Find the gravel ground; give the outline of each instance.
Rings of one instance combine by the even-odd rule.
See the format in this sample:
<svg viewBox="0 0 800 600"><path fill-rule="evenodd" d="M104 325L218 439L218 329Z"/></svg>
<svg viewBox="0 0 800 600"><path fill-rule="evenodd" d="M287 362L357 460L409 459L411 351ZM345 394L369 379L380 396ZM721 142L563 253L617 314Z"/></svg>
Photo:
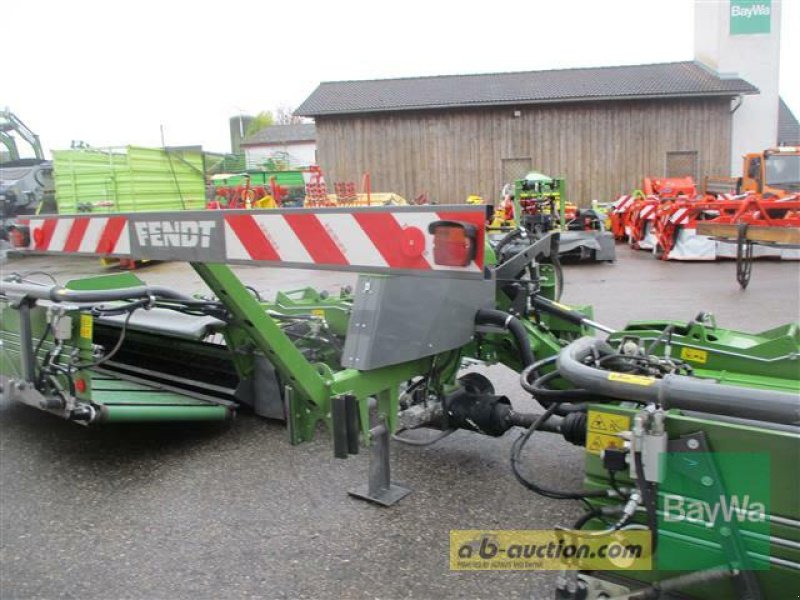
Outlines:
<svg viewBox="0 0 800 600"><path fill-rule="evenodd" d="M394 508L383 509L349 498L345 492L366 480L367 454L334 461L328 436L291 448L284 427L245 414L227 426L133 426L88 430L25 407L2 405L0 409L0 592L1 598L371 598L551 598L554 573L464 573L448 571L448 530L455 528L546 528L571 522L581 513L578 503L542 499L521 488L509 471L508 456L516 431L496 440L461 431L429 448L393 445L393 477L415 491ZM617 328L630 319L659 318L691 319L699 310L713 310L720 326L760 331L799 317L800 271L795 263L761 262L755 265L750 290L739 291L732 263L667 264L620 246L617 263L567 266L565 302L594 304L596 319ZM540 480L566 490L580 485L583 452L553 436L541 435L530 463ZM351 275L237 267L243 278L263 291L312 285L333 290L352 281ZM94 259L30 258L8 260L3 271L47 268L62 280L103 270ZM186 264L152 264L138 272L147 282L172 285L186 291L202 290L202 283ZM487 370L500 393L506 393L520 410L535 409L518 388L515 374L500 366Z"/></svg>

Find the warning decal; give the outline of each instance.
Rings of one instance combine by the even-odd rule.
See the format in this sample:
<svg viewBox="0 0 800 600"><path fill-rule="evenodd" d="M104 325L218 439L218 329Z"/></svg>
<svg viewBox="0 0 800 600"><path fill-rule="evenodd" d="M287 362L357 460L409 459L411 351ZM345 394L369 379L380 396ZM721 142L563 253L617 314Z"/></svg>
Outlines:
<svg viewBox="0 0 800 600"><path fill-rule="evenodd" d="M630 418L627 416L591 410L588 413L586 447L588 451L596 454L600 454L602 450L611 447L622 448L624 441L615 434L630 430Z"/></svg>

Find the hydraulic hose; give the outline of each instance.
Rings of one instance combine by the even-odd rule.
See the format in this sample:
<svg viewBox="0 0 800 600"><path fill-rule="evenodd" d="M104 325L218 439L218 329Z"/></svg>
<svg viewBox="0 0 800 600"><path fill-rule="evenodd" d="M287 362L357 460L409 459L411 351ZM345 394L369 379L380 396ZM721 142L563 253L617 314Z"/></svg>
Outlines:
<svg viewBox="0 0 800 600"><path fill-rule="evenodd" d="M583 337L570 344L559 353L556 363L558 372L576 387L586 389L592 394L642 403L658 403L666 409L674 408L775 423L800 425L800 404L796 394L791 393L722 384L712 380L669 374L660 379L640 376L633 381L624 377L614 378L609 376L614 372L588 366L583 362L588 356L609 355L615 351L607 344L595 338Z"/></svg>
<svg viewBox="0 0 800 600"><path fill-rule="evenodd" d="M475 322L479 325L494 325L508 330L514 338L516 343L521 361L524 367L531 365L536 361L532 350L529 341L525 328L520 320L507 312L493 309L480 309L476 315Z"/></svg>
<svg viewBox="0 0 800 600"><path fill-rule="evenodd" d="M613 329L589 318L583 314L570 308L548 299L540 295L534 295L532 301L534 307L542 311L546 312L578 326L585 325L597 330L607 333L614 333Z"/></svg>
<svg viewBox="0 0 800 600"><path fill-rule="evenodd" d="M196 303L196 299L162 286L139 286L107 290L89 290L83 291L73 290L60 286L50 286L4 281L0 281L0 293L8 295L33 298L39 300L49 300L55 302L90 303L116 301L137 298L146 298L151 296L171 300Z"/></svg>

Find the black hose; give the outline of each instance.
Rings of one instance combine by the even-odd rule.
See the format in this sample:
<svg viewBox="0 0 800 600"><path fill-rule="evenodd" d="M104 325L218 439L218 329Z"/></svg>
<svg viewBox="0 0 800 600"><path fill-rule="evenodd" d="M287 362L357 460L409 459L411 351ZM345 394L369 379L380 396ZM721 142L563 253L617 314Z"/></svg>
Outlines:
<svg viewBox="0 0 800 600"><path fill-rule="evenodd" d="M535 358L524 326L520 320L507 312L493 309L480 309L476 315L476 324L487 324L494 325L505 328L511 333L515 340L523 366L527 367L535 363Z"/></svg>
<svg viewBox="0 0 800 600"><path fill-rule="evenodd" d="M519 469L521 454L525 446L532 436L556 411L559 403L554 403L543 413L537 419L526 432L515 440L512 446L510 460L512 471L516 479L526 488L540 495L553 499L572 499L581 500L591 497L608 497L608 492L604 490L587 490L575 492L566 492L546 488L523 476Z"/></svg>
<svg viewBox="0 0 800 600"><path fill-rule="evenodd" d="M524 229L518 228L513 230L504 236L496 245L494 249L495 254L498 258L502 251L506 246L525 233Z"/></svg>
<svg viewBox="0 0 800 600"><path fill-rule="evenodd" d="M102 357L93 362L74 365L71 369L72 370L76 371L95 368L105 363L116 355L121 348L125 340L129 322L133 314L139 307L131 309L123 323L119 337L114 347Z"/></svg>
<svg viewBox="0 0 800 600"><path fill-rule="evenodd" d="M576 530L580 530L590 521L601 516L600 511L596 509L592 509L584 514L573 524L572 529Z"/></svg>
<svg viewBox="0 0 800 600"><path fill-rule="evenodd" d="M520 377L521 386L529 393L539 400L566 401L566 400L585 399L589 393L585 390L581 389L557 390L544 386L560 376L559 371L552 371L530 382L530 376L534 371L530 367L523 370Z"/></svg>

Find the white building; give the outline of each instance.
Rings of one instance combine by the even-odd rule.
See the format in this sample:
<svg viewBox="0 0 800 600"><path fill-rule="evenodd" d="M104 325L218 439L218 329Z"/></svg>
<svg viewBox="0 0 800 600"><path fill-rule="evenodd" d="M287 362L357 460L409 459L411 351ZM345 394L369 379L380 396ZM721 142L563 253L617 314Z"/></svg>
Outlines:
<svg viewBox="0 0 800 600"><path fill-rule="evenodd" d="M264 128L242 140L241 147L245 154L246 168L259 168L269 161L281 162L293 167L307 166L316 164L316 129L314 124L304 124L275 125Z"/></svg>
<svg viewBox="0 0 800 600"><path fill-rule="evenodd" d="M781 0L695 0L695 60L722 78L742 78L757 87L760 93L738 97L732 105L731 174L738 174L741 169L741 157L746 153L759 151L791 140L794 120L790 110L779 99L780 34L781 22Z"/></svg>

